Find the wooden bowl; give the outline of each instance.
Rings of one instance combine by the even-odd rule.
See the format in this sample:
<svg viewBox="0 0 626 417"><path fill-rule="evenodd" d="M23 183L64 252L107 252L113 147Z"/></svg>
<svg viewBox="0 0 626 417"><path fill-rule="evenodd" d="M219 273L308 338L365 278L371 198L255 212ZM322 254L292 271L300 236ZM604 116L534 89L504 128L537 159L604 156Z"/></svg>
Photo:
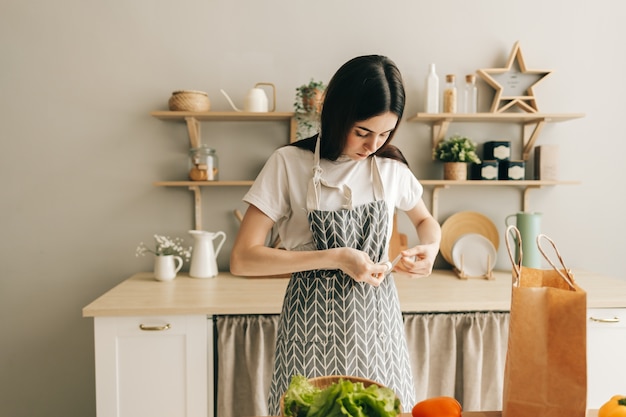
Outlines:
<svg viewBox="0 0 626 417"><path fill-rule="evenodd" d="M354 383L359 382L363 383L364 387L367 387L371 385L375 385L379 387L385 387L384 385L380 384L375 381L368 379L355 376L337 375L330 376L326 376L311 378L309 380L311 384L323 390L324 389L340 380L348 380ZM285 394L283 394L280 399L280 415L285 417L284 410L284 400ZM401 406L400 409L401 412Z"/></svg>

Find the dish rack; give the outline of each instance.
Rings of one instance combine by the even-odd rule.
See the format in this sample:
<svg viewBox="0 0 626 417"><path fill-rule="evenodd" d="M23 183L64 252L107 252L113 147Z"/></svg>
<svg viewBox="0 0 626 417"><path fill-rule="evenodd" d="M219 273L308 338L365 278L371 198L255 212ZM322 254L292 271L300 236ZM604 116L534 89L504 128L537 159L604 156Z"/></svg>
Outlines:
<svg viewBox="0 0 626 417"><path fill-rule="evenodd" d="M453 270L459 279L466 280L470 278L483 278L489 280L494 280L495 278L493 275L493 267L490 267L486 273L482 275L478 276L471 276L466 274L463 270L463 264L464 266L463 259L464 255L461 254L460 268L453 267ZM492 265L491 255L486 254L487 261L487 265Z"/></svg>

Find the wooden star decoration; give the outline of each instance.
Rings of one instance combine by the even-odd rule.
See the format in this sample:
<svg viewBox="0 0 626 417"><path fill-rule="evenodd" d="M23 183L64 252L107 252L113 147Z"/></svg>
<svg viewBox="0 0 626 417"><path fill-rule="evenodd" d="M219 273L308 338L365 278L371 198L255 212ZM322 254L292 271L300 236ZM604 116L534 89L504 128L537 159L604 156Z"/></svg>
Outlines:
<svg viewBox="0 0 626 417"><path fill-rule="evenodd" d="M504 112L516 106L527 112L537 112L538 108L534 94L533 88L551 74L553 70L527 70L522 54L519 42L516 42L509 57L505 68L487 69L480 69L476 72L490 85L497 90L490 111L494 113L499 113Z"/></svg>

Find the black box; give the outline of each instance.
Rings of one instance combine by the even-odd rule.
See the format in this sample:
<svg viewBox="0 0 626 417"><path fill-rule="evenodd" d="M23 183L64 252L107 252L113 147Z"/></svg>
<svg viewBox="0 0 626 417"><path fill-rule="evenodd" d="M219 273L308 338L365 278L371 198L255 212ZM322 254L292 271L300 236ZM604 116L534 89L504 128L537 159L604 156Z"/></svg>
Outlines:
<svg viewBox="0 0 626 417"><path fill-rule="evenodd" d="M483 158L486 160L498 160L496 161L511 160L511 141L489 141L484 143L483 148Z"/></svg>
<svg viewBox="0 0 626 417"><path fill-rule="evenodd" d="M477 163L472 164L471 169L471 179L476 180L499 180L499 172L498 167L500 162L496 160L484 160L480 163L476 164Z"/></svg>
<svg viewBox="0 0 626 417"><path fill-rule="evenodd" d="M525 180L525 161L508 161L500 161L499 166L499 180Z"/></svg>

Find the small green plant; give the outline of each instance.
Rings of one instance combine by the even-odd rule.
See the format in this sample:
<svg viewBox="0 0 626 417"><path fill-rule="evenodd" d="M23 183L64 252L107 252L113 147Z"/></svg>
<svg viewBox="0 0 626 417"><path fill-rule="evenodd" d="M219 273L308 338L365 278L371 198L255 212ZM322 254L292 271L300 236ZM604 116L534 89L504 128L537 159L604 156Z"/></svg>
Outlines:
<svg viewBox="0 0 626 417"><path fill-rule="evenodd" d="M321 104L326 86L324 82L314 80L312 77L309 83L296 87L296 94L294 104L295 115L298 125L297 136L299 140L317 133L319 125L319 119L321 111Z"/></svg>
<svg viewBox="0 0 626 417"><path fill-rule="evenodd" d="M455 135L445 140L441 140L433 150L433 158L443 162L455 162L480 163L481 161L476 152L477 144L473 141L465 136Z"/></svg>

